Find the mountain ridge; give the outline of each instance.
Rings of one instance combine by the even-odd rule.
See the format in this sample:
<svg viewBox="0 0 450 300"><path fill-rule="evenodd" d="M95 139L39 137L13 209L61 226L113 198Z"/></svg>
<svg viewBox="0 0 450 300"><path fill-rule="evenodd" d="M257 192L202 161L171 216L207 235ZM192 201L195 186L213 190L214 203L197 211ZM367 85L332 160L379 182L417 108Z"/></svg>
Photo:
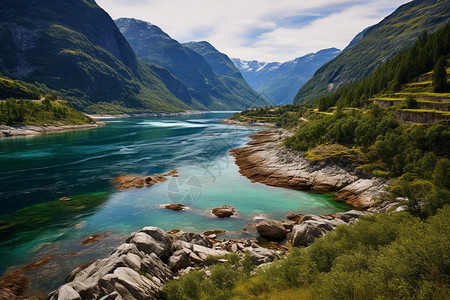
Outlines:
<svg viewBox="0 0 450 300"><path fill-rule="evenodd" d="M287 104L292 102L298 90L307 80L311 78L317 69L340 53L340 50L336 48L323 49L315 53L311 53L282 63L278 62L260 62L255 60L251 61L241 60L237 58L232 59L234 64L241 72L247 82L256 90L277 104Z"/></svg>
<svg viewBox="0 0 450 300"><path fill-rule="evenodd" d="M51 89L57 90L77 108L90 113L103 112L172 112L191 109L191 106L178 99L173 93L181 95L182 84L170 74L164 72L158 67L143 63L137 59L133 50L108 14L93 1L64 0L56 2L48 0L11 1L5 0L0 3L0 12L2 16L0 23L0 41L3 46L0 50L0 72L6 76L28 82L42 82Z"/></svg>
<svg viewBox="0 0 450 300"><path fill-rule="evenodd" d="M341 54L317 70L315 74L298 92L293 103L306 103L318 97L334 91L340 87L366 77L374 71L381 63L390 58L400 51L407 48L413 44L418 36L424 31L432 33L445 25L450 19L450 1L425 0L415 0L401 6L391 14L378 23L364 30L360 40L353 41L353 45L349 45Z"/></svg>
<svg viewBox="0 0 450 300"><path fill-rule="evenodd" d="M215 73L212 67L202 55L173 39L160 28L148 22L131 18L120 18L115 21L121 32L127 39L134 50L138 58L146 62L156 64L168 69L171 73L188 87L190 93L198 105L213 110L228 110L243 109L248 107L266 105L270 104L249 87L245 90L240 90L233 87L236 82L223 78Z"/></svg>

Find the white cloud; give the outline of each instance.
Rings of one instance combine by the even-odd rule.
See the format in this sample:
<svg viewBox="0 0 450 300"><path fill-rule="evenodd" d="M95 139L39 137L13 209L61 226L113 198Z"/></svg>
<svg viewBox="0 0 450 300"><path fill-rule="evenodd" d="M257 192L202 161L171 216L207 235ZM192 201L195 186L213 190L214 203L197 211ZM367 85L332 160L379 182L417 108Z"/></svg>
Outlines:
<svg viewBox="0 0 450 300"><path fill-rule="evenodd" d="M216 48L232 57L270 61L285 61L312 52L331 47L344 48L356 34L365 28L378 22L408 0L318 0L314 1L296 0L137 0L97 0L98 4L114 18L125 17L131 17L148 21L160 27L171 36L181 42L185 42L193 40L206 40L213 44Z"/></svg>

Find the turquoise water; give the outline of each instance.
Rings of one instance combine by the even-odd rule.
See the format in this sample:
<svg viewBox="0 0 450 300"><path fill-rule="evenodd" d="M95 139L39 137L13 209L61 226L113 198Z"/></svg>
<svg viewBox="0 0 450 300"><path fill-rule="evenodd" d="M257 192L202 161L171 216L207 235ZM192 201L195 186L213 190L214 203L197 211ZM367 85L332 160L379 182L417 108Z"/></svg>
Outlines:
<svg viewBox="0 0 450 300"><path fill-rule="evenodd" d="M257 127L240 127L221 124L220 120L231 115L220 113L205 114L164 118L134 118L105 120L106 125L97 129L57 133L31 137L19 137L0 139L0 202L2 209L0 219L0 272L11 266L28 263L46 255L74 252L80 253L66 265L61 263L59 271L54 274L56 285L75 265L88 261L93 257L104 256L122 241L124 236L146 225L158 226L166 230L176 228L199 232L210 229L228 229L227 237L257 236L254 231L243 232L242 227L263 217L282 219L289 212L325 214L348 209L344 204L336 202L330 194L310 193L267 186L252 182L238 173L238 168L227 150L243 145L250 140L247 136L262 129ZM115 176L126 174L148 175L168 172L174 169L179 169L179 176L151 187L121 191L116 191L110 182ZM104 231L111 233L101 247L83 247L80 243L86 236ZM235 217L227 219L217 219L210 214L211 209L225 204L234 206L239 212ZM63 203L55 199L65 196L72 197L83 193L87 199L101 196L99 200L92 205ZM188 211L171 211L161 208L162 204L179 202L189 205Z"/></svg>

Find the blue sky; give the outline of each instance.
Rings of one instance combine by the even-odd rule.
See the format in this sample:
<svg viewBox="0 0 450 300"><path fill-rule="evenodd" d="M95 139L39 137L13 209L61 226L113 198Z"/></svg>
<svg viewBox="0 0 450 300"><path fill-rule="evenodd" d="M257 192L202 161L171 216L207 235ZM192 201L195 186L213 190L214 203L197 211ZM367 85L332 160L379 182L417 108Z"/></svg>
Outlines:
<svg viewBox="0 0 450 300"><path fill-rule="evenodd" d="M173 38L181 42L207 40L219 50L230 56L248 60L271 61L278 61L283 62L325 48L336 47L342 49L349 43L354 36L368 26L376 24L402 4L409 2L404 0L249 0L97 0L95 1L115 19L121 17L132 17L150 22L160 27Z"/></svg>

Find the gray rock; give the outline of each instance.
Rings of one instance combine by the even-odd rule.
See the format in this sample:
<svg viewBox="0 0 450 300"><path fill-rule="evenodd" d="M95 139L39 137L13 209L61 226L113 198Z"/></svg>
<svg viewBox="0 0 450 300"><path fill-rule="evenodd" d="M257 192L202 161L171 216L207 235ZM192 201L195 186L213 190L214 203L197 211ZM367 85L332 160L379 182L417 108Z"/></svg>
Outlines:
<svg viewBox="0 0 450 300"><path fill-rule="evenodd" d="M195 264L205 264L205 261L196 254L193 252L192 251L189 255L189 258L190 262L194 263Z"/></svg>
<svg viewBox="0 0 450 300"><path fill-rule="evenodd" d="M171 248L172 242L169 235L161 229L156 227L146 227L136 233L134 233L127 239L127 243L132 243L136 245L139 250L144 252L148 254L155 253L159 258L165 259L169 257L172 253Z"/></svg>
<svg viewBox="0 0 450 300"><path fill-rule="evenodd" d="M168 265L171 270L175 272L177 272L179 269L184 268L190 265L190 261L188 256L184 253L180 253L180 254L171 256L168 261Z"/></svg>
<svg viewBox="0 0 450 300"><path fill-rule="evenodd" d="M345 222L348 223L350 223L361 216L366 215L367 215L367 212L354 210L350 210L352 211L344 212L339 212L335 214L336 218L340 219Z"/></svg>
<svg viewBox="0 0 450 300"><path fill-rule="evenodd" d="M174 239L177 240L188 242L199 245L207 247L212 247L212 244L210 240L204 235L196 233L191 233L181 231L174 235Z"/></svg>
<svg viewBox="0 0 450 300"><path fill-rule="evenodd" d="M69 285L64 285L60 288L58 298L58 300L80 300L82 299L80 295Z"/></svg>
<svg viewBox="0 0 450 300"><path fill-rule="evenodd" d="M260 247L260 248L253 249L250 253L250 257L252 261L255 265L260 265L262 264L271 262L275 260L275 259L279 259L279 256L275 251L268 249Z"/></svg>
<svg viewBox="0 0 450 300"><path fill-rule="evenodd" d="M107 290L113 287L115 289L109 294L116 292L120 294L123 298L128 299L158 299L158 292L154 292L158 290L158 288L151 280L141 275L135 271L129 268L122 267L115 270L113 274L108 274L103 277L99 282L99 287Z"/></svg>
<svg viewBox="0 0 450 300"><path fill-rule="evenodd" d="M263 237L265 237L275 239L284 239L286 236L286 231L282 223L278 221L270 219L266 219L259 222L256 226L256 228L259 234Z"/></svg>
<svg viewBox="0 0 450 300"><path fill-rule="evenodd" d="M291 242L293 246L305 246L311 243L317 238L322 236L326 234L326 230L323 229L311 224L307 222L303 222L302 224L296 225L294 227L292 233L292 238ZM314 221L309 221L312 222Z"/></svg>

